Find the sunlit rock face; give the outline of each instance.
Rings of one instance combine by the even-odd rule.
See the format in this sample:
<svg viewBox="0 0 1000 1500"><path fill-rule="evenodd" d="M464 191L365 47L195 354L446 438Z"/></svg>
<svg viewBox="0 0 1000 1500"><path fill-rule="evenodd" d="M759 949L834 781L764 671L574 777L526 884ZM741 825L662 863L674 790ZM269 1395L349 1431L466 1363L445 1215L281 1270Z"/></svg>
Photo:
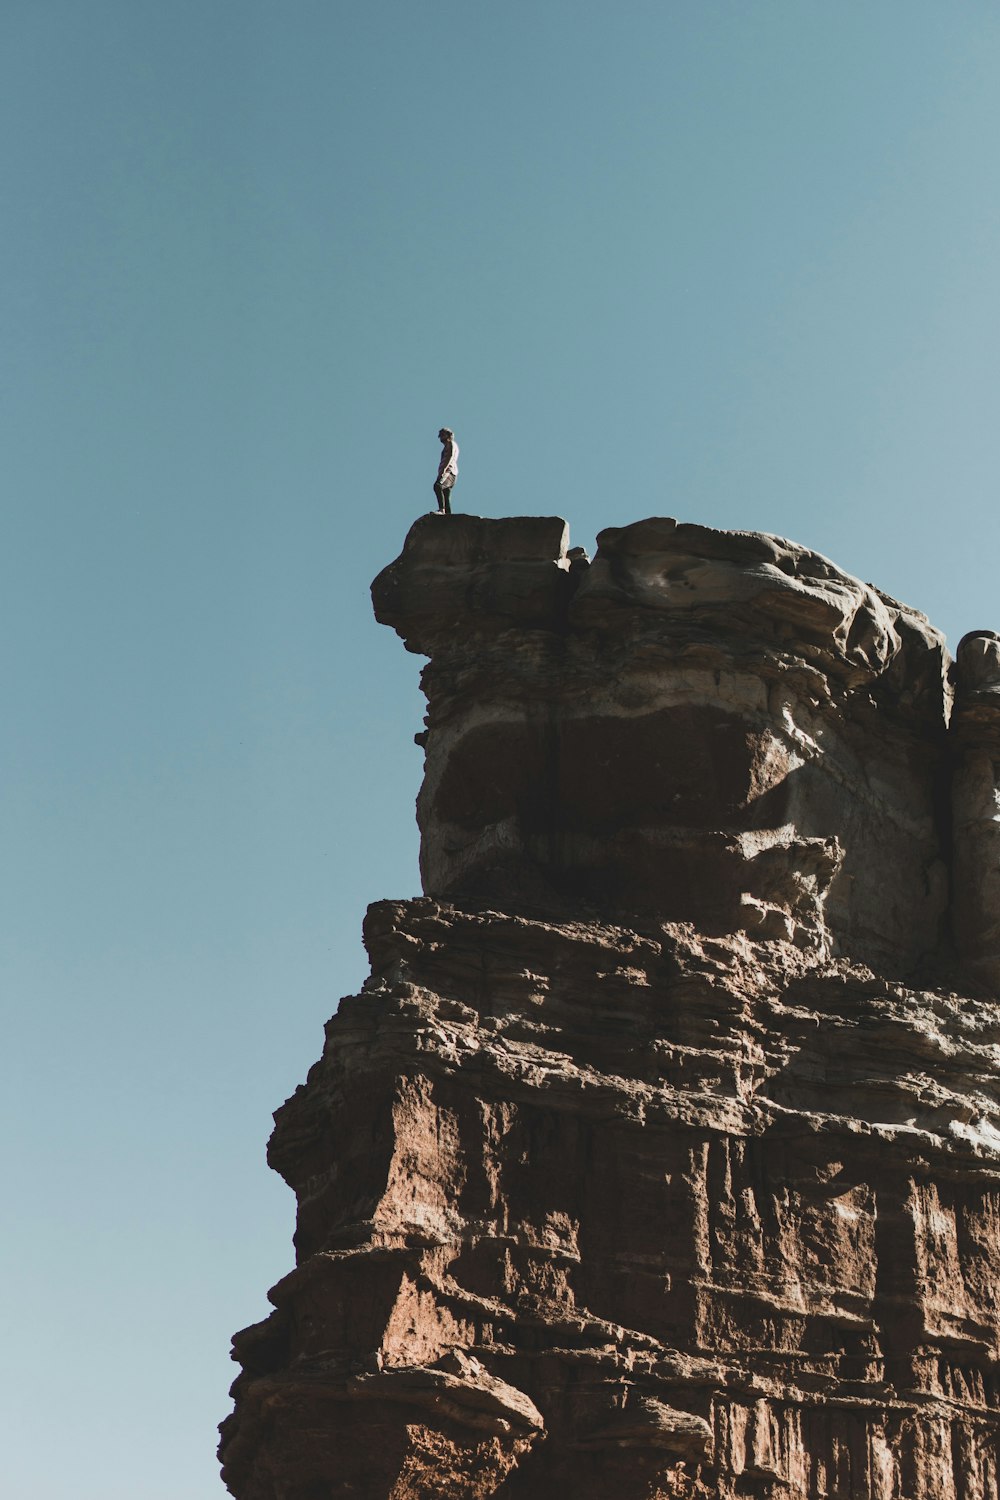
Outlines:
<svg viewBox="0 0 1000 1500"><path fill-rule="evenodd" d="M942 637L919 615L838 570L823 557L779 538L652 520L601 533L593 564L567 555L567 527L557 519L426 518L412 528L401 556L373 585L376 614L431 660L422 677L428 700L425 777L418 804L425 891L446 899L486 898L507 908L624 917L642 912L718 934L739 930L905 970L941 942L948 897L944 650Z"/></svg>
<svg viewBox="0 0 1000 1500"><path fill-rule="evenodd" d="M328 1024L323 1056L277 1116L268 1158L297 1194L296 1267L271 1291L272 1316L235 1336L235 1410L222 1426L223 1479L244 1500L1000 1500L1000 802L1000 635L967 636L949 670L940 636L918 615L785 540L653 520L601 534L594 562L571 550L558 518L423 519L373 587L377 615L429 659L421 821L424 898L374 904L364 925L372 976Z"/></svg>

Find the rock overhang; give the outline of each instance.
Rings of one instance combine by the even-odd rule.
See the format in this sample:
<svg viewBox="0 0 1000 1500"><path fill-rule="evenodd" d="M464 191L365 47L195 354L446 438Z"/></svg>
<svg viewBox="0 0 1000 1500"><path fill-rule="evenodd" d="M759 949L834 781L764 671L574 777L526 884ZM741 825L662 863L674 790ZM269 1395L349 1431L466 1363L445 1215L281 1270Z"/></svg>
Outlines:
<svg viewBox="0 0 1000 1500"><path fill-rule="evenodd" d="M846 1494L876 1500L997 1500L1000 1495L1000 1008L987 991L1000 989L1000 634L972 631L947 674L943 641L922 616L785 539L653 519L602 533L591 565L557 519L454 517L423 519L373 589L377 613L428 661L425 775L418 806L426 897L371 906L364 929L373 974L328 1024L323 1056L277 1116L268 1157L298 1196L297 1267L272 1290L272 1316L235 1337L236 1411L223 1425L223 1478L239 1500L367 1499L697 1500Z"/></svg>
<svg viewBox="0 0 1000 1500"><path fill-rule="evenodd" d="M567 524L557 517L488 519L421 517L406 538L402 554L372 585L376 616L431 661L422 676L427 699L425 782L418 802L424 887L433 896L567 907L578 901L604 916L638 910L720 931L743 930L800 942L820 956L836 951L905 970L949 942L948 659L943 636L922 615L837 568L829 559L784 538L653 518L601 531L594 560L569 545Z"/></svg>

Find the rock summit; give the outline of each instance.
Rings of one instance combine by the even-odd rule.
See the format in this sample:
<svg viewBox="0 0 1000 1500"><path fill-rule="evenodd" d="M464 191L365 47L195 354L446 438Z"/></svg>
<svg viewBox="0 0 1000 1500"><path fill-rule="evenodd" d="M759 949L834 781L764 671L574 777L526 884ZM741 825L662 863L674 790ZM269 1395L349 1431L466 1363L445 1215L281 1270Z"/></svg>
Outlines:
<svg viewBox="0 0 1000 1500"><path fill-rule="evenodd" d="M325 1053L277 1116L268 1159L297 1194L296 1267L270 1292L273 1314L235 1337L235 1411L222 1425L223 1479L244 1500L1000 1500L1000 635L977 631L960 642L954 664L928 619L800 545L772 536L651 519L602 532L591 562L558 518L422 517L372 588L375 611L426 664L425 774L418 799L423 897L371 906L364 928L372 976L328 1024Z"/></svg>

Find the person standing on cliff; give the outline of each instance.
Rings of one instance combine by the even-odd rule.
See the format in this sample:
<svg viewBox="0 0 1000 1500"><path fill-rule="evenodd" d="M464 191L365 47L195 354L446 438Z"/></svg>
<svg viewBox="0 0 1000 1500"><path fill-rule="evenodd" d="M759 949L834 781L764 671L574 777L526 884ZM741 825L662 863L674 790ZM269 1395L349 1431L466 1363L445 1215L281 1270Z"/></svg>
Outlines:
<svg viewBox="0 0 1000 1500"><path fill-rule="evenodd" d="M443 427L439 432L438 437L442 444L442 453L437 478L433 486L438 504L438 513L451 514L450 499L451 491L457 479L459 447L451 430Z"/></svg>

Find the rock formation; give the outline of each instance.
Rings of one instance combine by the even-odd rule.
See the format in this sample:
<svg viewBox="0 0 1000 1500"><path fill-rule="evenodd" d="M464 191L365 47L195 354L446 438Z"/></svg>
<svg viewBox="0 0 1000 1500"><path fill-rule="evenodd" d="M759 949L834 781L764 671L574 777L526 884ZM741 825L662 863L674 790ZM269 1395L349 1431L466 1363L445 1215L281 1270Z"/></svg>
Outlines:
<svg viewBox="0 0 1000 1500"><path fill-rule="evenodd" d="M954 814L954 924L958 948L967 969L1000 993L1000 735L1000 635L979 630L964 637L959 644L952 674L956 680L956 693L951 725L953 746L952 799Z"/></svg>
<svg viewBox="0 0 1000 1500"><path fill-rule="evenodd" d="M1000 799L1000 635L966 636L953 667L927 619L789 541L653 519L602 533L591 564L555 518L419 520L372 590L377 616L426 657L425 777L418 801L424 898L372 906L364 929L373 975L328 1024L325 1054L277 1116L268 1158L297 1194L296 1268L271 1291L272 1316L235 1337L235 1411L222 1426L223 1477L236 1500L738 1500L1000 1500Z"/></svg>

